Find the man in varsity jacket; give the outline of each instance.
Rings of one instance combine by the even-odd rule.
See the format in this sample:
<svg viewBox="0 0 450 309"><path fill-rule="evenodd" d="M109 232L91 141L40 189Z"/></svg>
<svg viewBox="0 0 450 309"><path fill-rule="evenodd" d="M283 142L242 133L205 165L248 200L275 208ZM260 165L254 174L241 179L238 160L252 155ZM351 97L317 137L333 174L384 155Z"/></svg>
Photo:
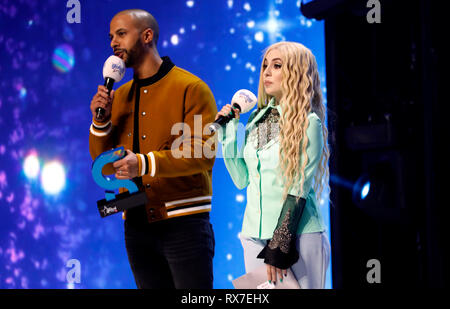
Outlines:
<svg viewBox="0 0 450 309"><path fill-rule="evenodd" d="M126 10L115 15L110 24L110 39L114 54L123 59L127 67L134 68L134 78L109 95L105 86L99 86L90 106L94 118L90 128L90 152L93 160L103 152L123 145L127 151L126 157L103 168L103 174L115 174L117 179L132 179L148 197L148 204L125 210L125 243L131 268L138 288L212 288L213 277L212 264L214 253L214 235L209 219L212 191L212 169L214 162L215 151L211 136L203 133L203 128L214 121L217 110L214 98L209 88L201 79L174 65L168 57L160 57L156 47L159 31L158 24L151 14L142 10ZM100 106L106 110L102 119L97 119L95 110Z"/></svg>

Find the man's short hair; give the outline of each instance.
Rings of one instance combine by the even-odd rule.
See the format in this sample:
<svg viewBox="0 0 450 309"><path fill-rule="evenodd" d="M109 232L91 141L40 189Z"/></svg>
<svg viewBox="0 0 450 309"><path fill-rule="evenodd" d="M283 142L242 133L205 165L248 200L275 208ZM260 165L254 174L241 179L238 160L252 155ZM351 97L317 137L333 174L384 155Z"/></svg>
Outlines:
<svg viewBox="0 0 450 309"><path fill-rule="evenodd" d="M153 45L156 47L159 36L159 27L157 22L155 18L148 12L144 10L140 9L130 9L119 12L114 16L116 16L124 14L128 14L132 16L136 26L139 30L140 31L142 31L148 28L152 29L153 33Z"/></svg>

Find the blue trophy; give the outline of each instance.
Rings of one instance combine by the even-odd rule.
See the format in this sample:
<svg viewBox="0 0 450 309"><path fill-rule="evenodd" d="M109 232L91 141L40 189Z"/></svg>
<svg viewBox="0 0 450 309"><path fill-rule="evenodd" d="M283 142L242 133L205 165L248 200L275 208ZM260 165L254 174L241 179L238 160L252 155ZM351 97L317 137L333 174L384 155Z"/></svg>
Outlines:
<svg viewBox="0 0 450 309"><path fill-rule="evenodd" d="M106 164L114 162L125 157L126 153L123 146L101 153L94 161L92 167L92 175L95 182L101 187L105 189L105 199L97 201L97 206L102 218L133 207L146 204L148 200L145 192L140 192L137 186L133 181L129 180L112 179L103 175L102 169ZM124 188L129 190L119 194L115 194L115 189Z"/></svg>

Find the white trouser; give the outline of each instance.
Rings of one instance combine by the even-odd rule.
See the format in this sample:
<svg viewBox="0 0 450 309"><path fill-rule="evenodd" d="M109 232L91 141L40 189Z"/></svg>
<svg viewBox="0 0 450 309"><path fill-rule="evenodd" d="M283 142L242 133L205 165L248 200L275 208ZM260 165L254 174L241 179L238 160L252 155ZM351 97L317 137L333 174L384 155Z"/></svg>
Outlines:
<svg viewBox="0 0 450 309"><path fill-rule="evenodd" d="M302 289L321 289L325 287L326 272L329 264L330 256L330 246L328 238L325 232L318 232L314 233L306 233L297 236L296 246L299 253L299 259L291 268ZM268 240L262 240L241 235L240 237L244 252L244 260L247 273L264 264L264 260L256 258L266 244Z"/></svg>

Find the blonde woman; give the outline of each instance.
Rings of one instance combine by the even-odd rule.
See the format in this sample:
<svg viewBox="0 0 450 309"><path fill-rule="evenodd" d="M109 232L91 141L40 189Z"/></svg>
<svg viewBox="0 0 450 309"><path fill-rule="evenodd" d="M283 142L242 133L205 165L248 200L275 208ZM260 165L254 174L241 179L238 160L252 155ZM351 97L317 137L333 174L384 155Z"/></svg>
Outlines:
<svg viewBox="0 0 450 309"><path fill-rule="evenodd" d="M247 202L242 229L240 236L243 247L246 273L266 263L268 280L274 283L286 276L288 267L292 270L302 288L324 288L326 272L329 263L330 247L325 231L325 227L318 208L318 200L325 186L328 191L328 163L329 153L326 141L328 133L325 124L325 108L323 104L316 60L310 50L301 44L293 42L281 42L269 46L265 52L261 68L258 93L258 108L250 115L246 128L245 141L239 153L237 149L237 127L239 120L239 110L233 109L229 103L215 117L236 112L236 117L227 124L224 130L219 130L219 140L222 144L225 164L236 186L240 189L247 187Z"/></svg>

